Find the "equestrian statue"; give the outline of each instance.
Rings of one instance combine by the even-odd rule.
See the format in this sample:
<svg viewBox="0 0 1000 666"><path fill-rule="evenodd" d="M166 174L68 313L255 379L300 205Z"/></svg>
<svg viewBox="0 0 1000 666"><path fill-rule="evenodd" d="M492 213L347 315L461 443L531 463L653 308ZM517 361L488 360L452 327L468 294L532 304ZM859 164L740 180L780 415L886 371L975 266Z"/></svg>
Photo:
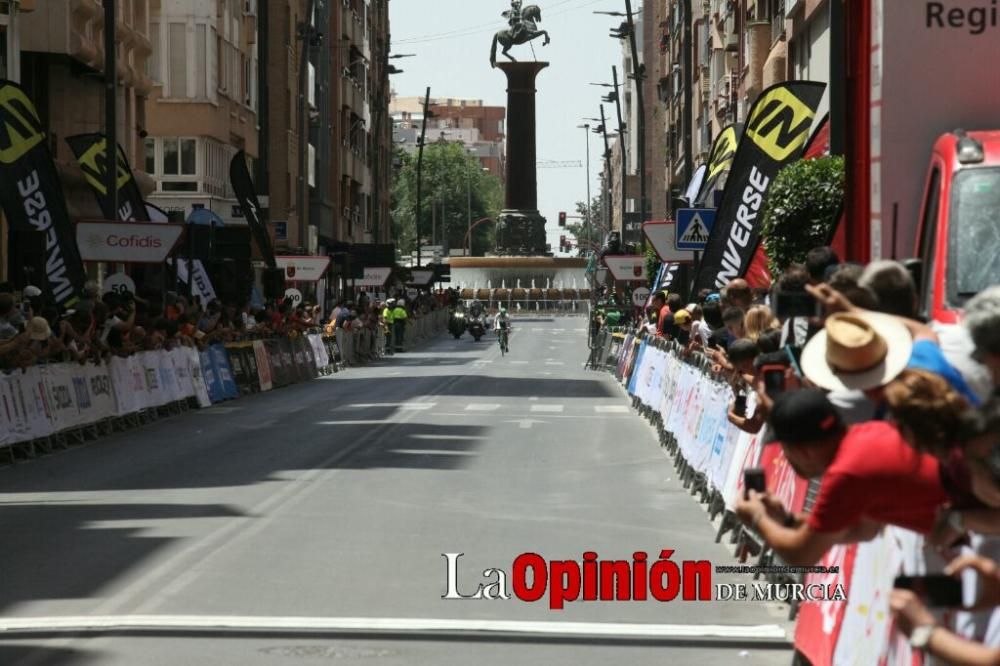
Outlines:
<svg viewBox="0 0 1000 666"><path fill-rule="evenodd" d="M497 44L503 45L502 55L513 61L517 61L509 52L512 46L528 43L540 36L544 37L543 45L547 45L550 41L547 31L538 29L536 24L542 21L540 8L536 5L529 5L522 8L522 0L511 0L511 9L502 13L503 18L507 20L509 28L498 31L493 38L490 58L491 66L496 67L497 53Z"/></svg>

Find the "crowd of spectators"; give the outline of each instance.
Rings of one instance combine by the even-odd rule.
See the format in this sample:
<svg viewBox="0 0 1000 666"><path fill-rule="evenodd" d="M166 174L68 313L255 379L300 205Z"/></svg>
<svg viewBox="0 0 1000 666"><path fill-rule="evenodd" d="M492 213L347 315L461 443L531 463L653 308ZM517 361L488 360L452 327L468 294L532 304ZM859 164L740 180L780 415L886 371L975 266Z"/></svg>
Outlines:
<svg viewBox="0 0 1000 666"><path fill-rule="evenodd" d="M310 331L322 331L331 336L339 329L375 341L378 331L385 330L384 304L361 292L356 301L339 300L328 316L316 303L293 303L286 299L253 307L250 302L228 303L215 300L205 303L196 295L190 298L171 292L142 298L127 291L102 293L97 282L88 281L71 308L62 312L34 285L17 290L8 283L0 284L0 370L8 371L40 363L65 361L85 363L116 355L125 356L140 351L168 348L179 345L203 348L212 343L297 335ZM418 318L441 306L442 297L422 292L409 303L402 297L393 300L413 318ZM365 359L382 354L372 341L370 348L358 350Z"/></svg>
<svg viewBox="0 0 1000 666"><path fill-rule="evenodd" d="M1000 605L1000 572L995 561L966 546L1000 541L1000 482L1000 286L990 288L964 303L962 324L942 325L919 317L917 288L910 272L896 261L876 261L864 266L841 262L828 246L810 251L806 264L790 267L777 277L771 291L753 291L744 279L731 280L719 293L704 291L690 304L676 294L655 293L640 333L677 341L687 354L706 354L715 373L730 383L736 397L727 414L731 424L781 447L790 465L804 479L819 479L818 495L807 515L793 515L769 492L748 491L738 502L737 514L786 564L815 565L834 544L871 540L888 524L923 533L929 546L948 563L945 573L957 576L970 568L978 574L976 610ZM916 646L951 664L1000 664L1000 645L989 646L959 636L941 625L924 597L914 591L895 589L890 602L896 625Z"/></svg>

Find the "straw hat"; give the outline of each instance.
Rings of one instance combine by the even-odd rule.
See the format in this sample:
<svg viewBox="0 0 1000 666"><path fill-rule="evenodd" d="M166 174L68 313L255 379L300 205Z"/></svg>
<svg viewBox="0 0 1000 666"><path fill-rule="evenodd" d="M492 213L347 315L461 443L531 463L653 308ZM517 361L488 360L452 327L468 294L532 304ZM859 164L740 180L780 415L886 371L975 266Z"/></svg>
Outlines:
<svg viewBox="0 0 1000 666"><path fill-rule="evenodd" d="M38 341L46 341L51 335L51 330L46 318L36 316L29 321L26 328L31 340Z"/></svg>
<svg viewBox="0 0 1000 666"><path fill-rule="evenodd" d="M907 328L894 317L878 313L865 312L832 315L826 321L824 330L816 334L804 348L801 360L802 369L807 378L815 384L828 390L864 390L886 385L906 368L911 355L913 341Z"/></svg>

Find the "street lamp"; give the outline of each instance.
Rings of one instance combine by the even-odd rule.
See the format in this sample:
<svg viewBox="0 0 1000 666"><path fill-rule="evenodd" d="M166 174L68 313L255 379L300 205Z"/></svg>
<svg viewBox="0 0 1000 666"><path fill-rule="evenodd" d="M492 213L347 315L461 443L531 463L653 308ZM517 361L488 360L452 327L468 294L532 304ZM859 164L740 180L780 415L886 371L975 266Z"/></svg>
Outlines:
<svg viewBox="0 0 1000 666"><path fill-rule="evenodd" d="M588 227L588 239L592 244L593 240L593 225L591 219L591 203L590 180L590 133L591 125L588 123L576 127L585 130L586 146L586 190L587 196L585 208L586 213L585 217Z"/></svg>

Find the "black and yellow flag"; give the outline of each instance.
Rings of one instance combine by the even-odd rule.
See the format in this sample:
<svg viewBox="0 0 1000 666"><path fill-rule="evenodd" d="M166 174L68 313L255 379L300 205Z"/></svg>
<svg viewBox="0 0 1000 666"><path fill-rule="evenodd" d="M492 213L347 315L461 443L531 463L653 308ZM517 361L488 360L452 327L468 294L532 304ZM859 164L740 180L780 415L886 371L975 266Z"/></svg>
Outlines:
<svg viewBox="0 0 1000 666"><path fill-rule="evenodd" d="M38 263L44 263L45 284L41 285L60 307L70 308L77 300L86 278L62 189L41 121L34 105L20 86L12 82L0 79L0 203L14 231L34 231L44 235L44 256Z"/></svg>
<svg viewBox="0 0 1000 666"><path fill-rule="evenodd" d="M714 207L714 202L709 199L715 191L724 189L727 177L735 157L737 148L743 132L743 125L739 123L734 123L725 127L714 140L711 151L704 180L695 200L691 203L693 207Z"/></svg>
<svg viewBox="0 0 1000 666"><path fill-rule="evenodd" d="M731 280L745 275L760 240L760 230L769 188L781 169L800 158L809 137L812 125L826 86L823 82L789 81L772 86L763 91L752 106L732 162L728 178L698 274L692 286L692 294L704 289L718 290Z"/></svg>
<svg viewBox="0 0 1000 666"><path fill-rule="evenodd" d="M114 210L106 185L107 153L107 142L104 134L90 133L67 137L66 141L75 155L88 183L94 191L105 219L121 221L149 221L144 203L126 156L120 145L116 146L117 150L117 163L116 184L118 191L118 211Z"/></svg>

